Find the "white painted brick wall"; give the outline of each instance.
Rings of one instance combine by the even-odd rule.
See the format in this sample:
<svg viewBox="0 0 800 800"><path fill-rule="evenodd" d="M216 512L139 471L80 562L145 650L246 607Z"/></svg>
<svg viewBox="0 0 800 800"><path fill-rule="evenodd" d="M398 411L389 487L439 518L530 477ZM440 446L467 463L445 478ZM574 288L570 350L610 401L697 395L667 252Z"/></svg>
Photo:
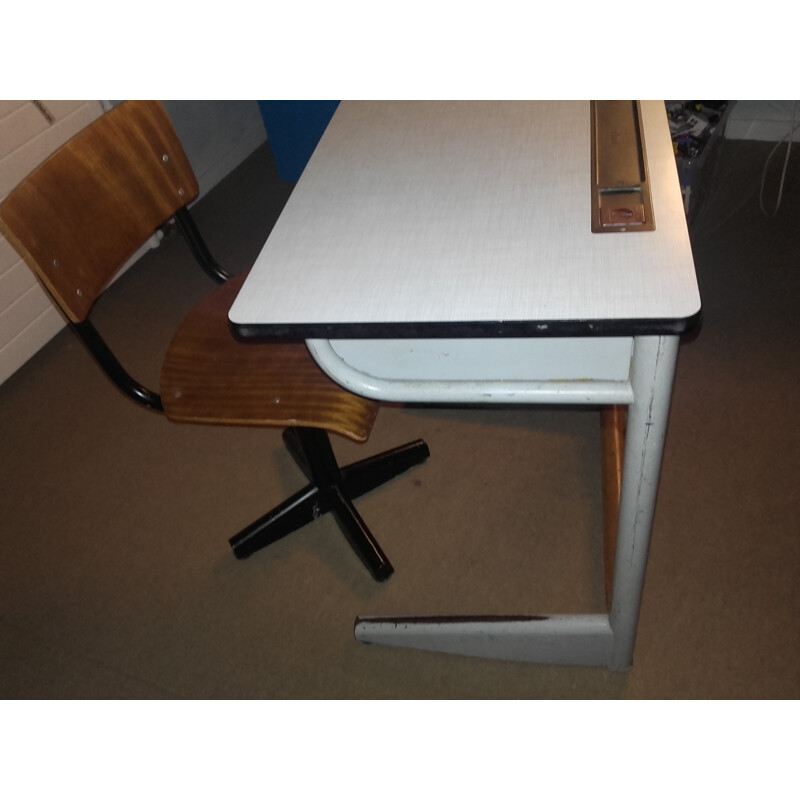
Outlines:
<svg viewBox="0 0 800 800"><path fill-rule="evenodd" d="M20 180L72 136L102 114L100 101L41 101L45 114L31 101L0 100L0 200L6 196ZM28 268L9 244L0 235L0 384L4 381L55 335L66 324Z"/></svg>

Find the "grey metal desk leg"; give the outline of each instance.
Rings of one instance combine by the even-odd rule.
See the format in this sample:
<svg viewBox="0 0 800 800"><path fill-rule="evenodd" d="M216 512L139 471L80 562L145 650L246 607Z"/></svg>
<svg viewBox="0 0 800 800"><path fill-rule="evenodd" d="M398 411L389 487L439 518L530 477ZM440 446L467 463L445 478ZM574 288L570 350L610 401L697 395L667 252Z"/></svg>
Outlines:
<svg viewBox="0 0 800 800"><path fill-rule="evenodd" d="M431 617L361 617L356 620L355 633L358 640L365 642L482 657L545 663L602 666L622 672L631 666L653 519L678 346L678 337L636 337L631 372L634 399L628 413L612 602L609 614L519 616Z"/></svg>
<svg viewBox="0 0 800 800"><path fill-rule="evenodd" d="M629 407L621 493L610 622L614 635L614 648L610 668L620 671L631 667L658 488L679 341L677 336L665 337L636 337L631 375L635 402Z"/></svg>

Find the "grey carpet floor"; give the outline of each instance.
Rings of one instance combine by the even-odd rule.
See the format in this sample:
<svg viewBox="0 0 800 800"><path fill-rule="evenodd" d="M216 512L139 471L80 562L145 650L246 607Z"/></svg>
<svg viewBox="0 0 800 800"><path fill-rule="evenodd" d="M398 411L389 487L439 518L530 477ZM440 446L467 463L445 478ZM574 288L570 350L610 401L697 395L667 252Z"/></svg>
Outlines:
<svg viewBox="0 0 800 800"><path fill-rule="evenodd" d="M359 644L352 634L357 614L535 613L603 610L599 415L596 410L384 406L367 445L334 444L344 462L421 436L432 450L430 461L357 502L397 570L387 584L374 584L330 519L322 519L241 563L232 557L226 539L304 483L275 431L174 425L122 398L65 330L0 388L0 698L797 698L800 693L800 495L798 484L800 398L800 153L792 154L781 209L773 219L758 211L759 179L769 145L724 141L704 173L690 222L704 309L704 327L681 348L634 666L629 673L472 659ZM169 237L112 286L96 308L95 322L140 380L156 384L162 352L182 315L211 287L177 237ZM250 267L291 190L278 179L266 145L197 205L196 218L218 260L236 273ZM767 196L775 198L777 178L770 172Z"/></svg>

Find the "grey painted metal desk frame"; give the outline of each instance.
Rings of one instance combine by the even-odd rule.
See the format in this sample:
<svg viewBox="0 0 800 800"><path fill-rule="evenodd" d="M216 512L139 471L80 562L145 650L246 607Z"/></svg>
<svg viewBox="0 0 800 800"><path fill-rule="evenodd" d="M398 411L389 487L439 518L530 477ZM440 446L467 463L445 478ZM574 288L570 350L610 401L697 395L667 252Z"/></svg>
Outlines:
<svg viewBox="0 0 800 800"><path fill-rule="evenodd" d="M589 228L589 103L342 103L231 310L230 321L243 337L305 338L313 357L333 379L361 394L379 399L412 402L622 404L629 406L612 597L608 614L358 618L355 634L361 641L502 659L604 666L620 671L631 666L680 335L700 314L700 301L663 103L646 101L641 104L656 229L650 232L593 235Z"/></svg>

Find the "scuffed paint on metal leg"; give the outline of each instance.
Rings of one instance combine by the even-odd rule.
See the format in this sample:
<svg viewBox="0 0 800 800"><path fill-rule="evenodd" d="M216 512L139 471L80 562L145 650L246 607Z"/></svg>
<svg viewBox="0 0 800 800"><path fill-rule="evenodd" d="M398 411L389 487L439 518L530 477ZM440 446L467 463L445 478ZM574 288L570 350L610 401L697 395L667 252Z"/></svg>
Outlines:
<svg viewBox="0 0 800 800"><path fill-rule="evenodd" d="M629 668L632 662L662 460L678 346L678 337L636 337L632 367L632 381L635 402L629 407L617 537L612 603L609 616L615 642L611 668L620 671Z"/></svg>

